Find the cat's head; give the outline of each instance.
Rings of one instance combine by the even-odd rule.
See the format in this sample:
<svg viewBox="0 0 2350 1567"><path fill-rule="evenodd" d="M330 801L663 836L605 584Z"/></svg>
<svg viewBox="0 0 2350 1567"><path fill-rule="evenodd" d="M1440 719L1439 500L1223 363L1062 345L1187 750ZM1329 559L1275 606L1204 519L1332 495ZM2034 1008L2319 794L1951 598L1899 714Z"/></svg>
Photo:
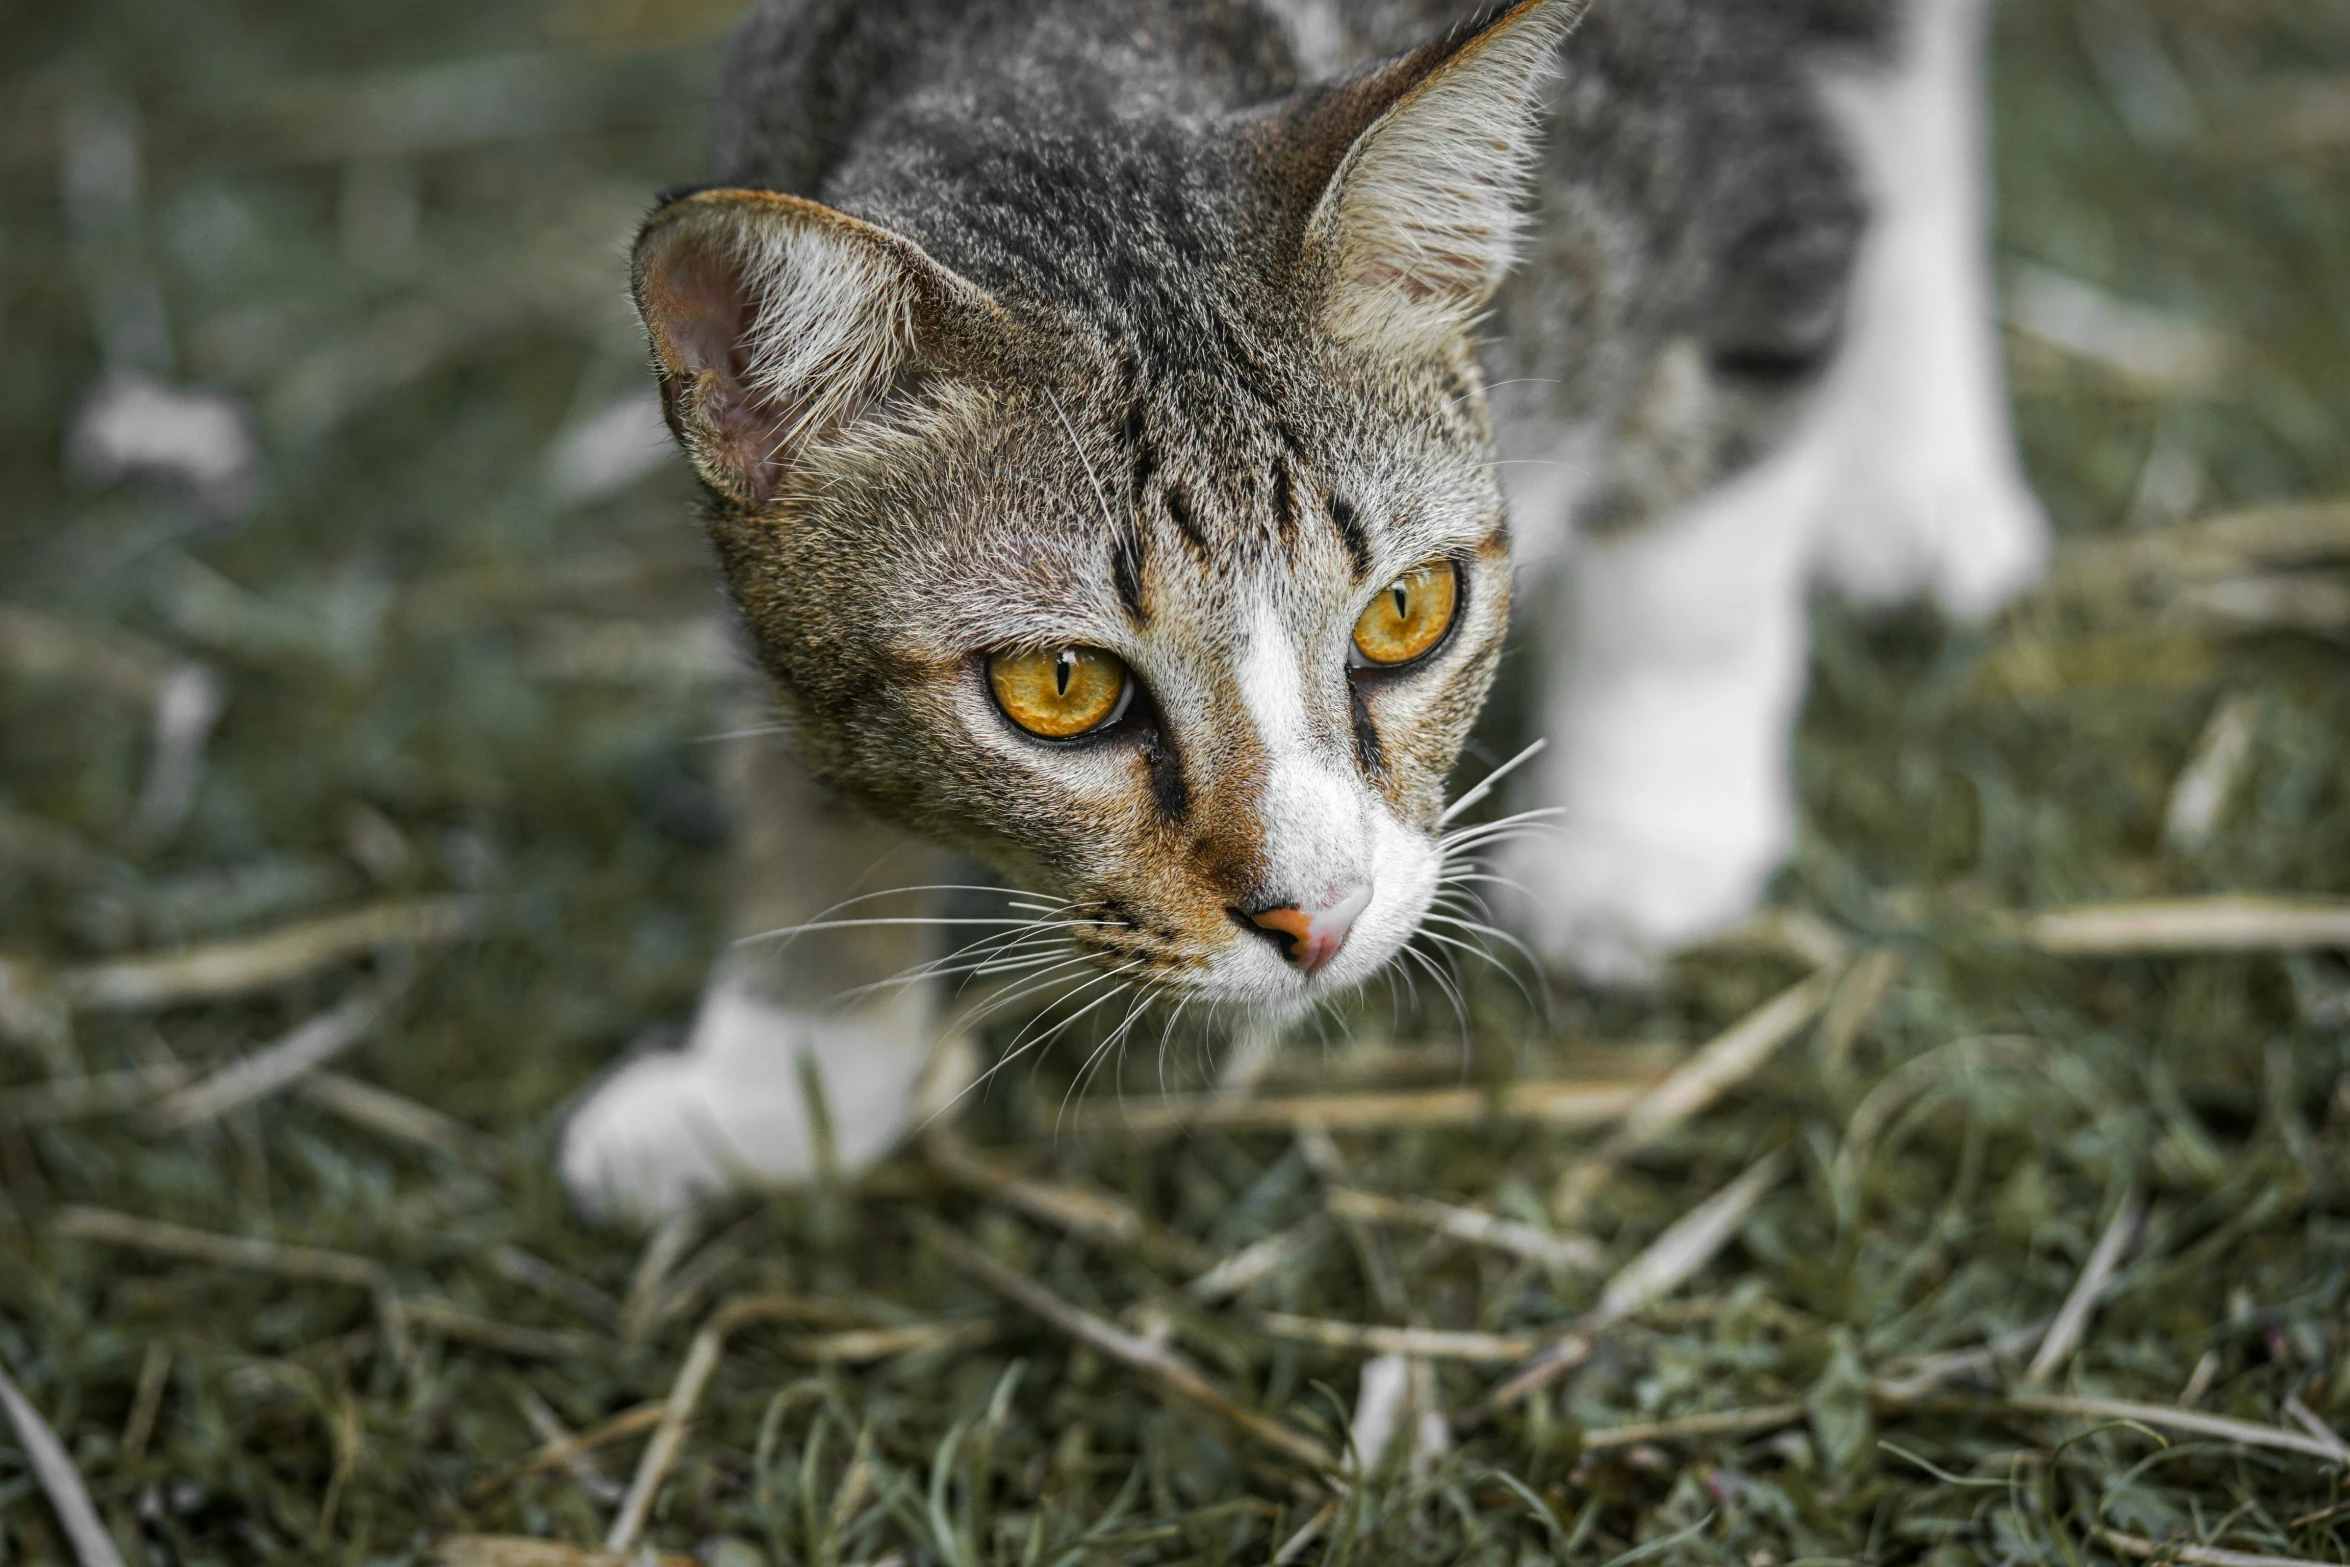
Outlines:
<svg viewBox="0 0 2350 1567"><path fill-rule="evenodd" d="M1442 791L1490 685L1508 617L1509 560L1472 330L1510 258L1539 82L1569 7L1531 0L1380 69L1241 114L1087 129L971 149L971 167L878 182L860 217L778 193L722 188L675 199L646 224L633 274L671 424L713 495L712 527L725 570L807 766L870 808L994 864L1016 883L1061 901L1070 936L1118 971L1200 994L1281 1004L1359 982L1397 955L1439 892Z"/></svg>

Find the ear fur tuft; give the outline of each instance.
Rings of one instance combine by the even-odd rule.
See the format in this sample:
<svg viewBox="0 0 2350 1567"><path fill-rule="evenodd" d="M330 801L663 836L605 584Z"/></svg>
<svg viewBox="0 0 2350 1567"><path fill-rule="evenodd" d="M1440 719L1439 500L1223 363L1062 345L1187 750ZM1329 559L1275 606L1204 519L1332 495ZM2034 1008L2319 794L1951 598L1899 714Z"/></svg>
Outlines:
<svg viewBox="0 0 2350 1567"><path fill-rule="evenodd" d="M1543 85L1554 65L1555 49L1582 13L1582 0L1520 0L1497 15L1389 66L1410 84L1347 148L1305 227L1307 255L1331 268L1324 323L1338 337L1410 351L1434 347L1471 327L1514 258L1527 184L1536 159Z"/></svg>
<svg viewBox="0 0 2350 1567"><path fill-rule="evenodd" d="M638 236L633 267L634 296L652 342L668 421L706 482L723 494L753 509L773 498L787 473L814 441L852 425L883 399L918 351L917 319L925 307L973 290L903 239L814 202L774 192L722 189L691 194L659 208Z"/></svg>

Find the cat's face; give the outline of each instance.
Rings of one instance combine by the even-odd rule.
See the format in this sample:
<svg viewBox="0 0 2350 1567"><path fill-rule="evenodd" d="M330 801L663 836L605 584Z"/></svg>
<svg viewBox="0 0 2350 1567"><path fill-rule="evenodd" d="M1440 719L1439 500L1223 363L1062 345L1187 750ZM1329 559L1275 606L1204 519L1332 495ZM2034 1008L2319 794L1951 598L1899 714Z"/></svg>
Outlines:
<svg viewBox="0 0 2350 1567"><path fill-rule="evenodd" d="M1054 901L1068 937L1120 974L1212 996L1280 1004L1359 982L1390 960L1418 927L1439 887L1442 790L1491 682L1508 616L1507 541L1469 329L1507 253L1515 153L1480 183L1457 155L1433 156L1406 115L1417 103L1442 131L1521 112L1551 8L1531 3L1477 37L1414 58L1348 111L1370 126L1333 145L1287 250L1245 254L1186 283L1179 329L1124 327L1046 296L991 296L894 234L792 197L722 190L689 197L656 215L639 247L637 294L653 334L671 421L712 487L719 553L809 767L869 807L996 865L1015 883ZM1413 160L1436 162L1447 185L1414 209Z"/></svg>
<svg viewBox="0 0 2350 1567"><path fill-rule="evenodd" d="M957 382L900 408L894 437L838 453L821 483L793 497L787 524L766 515L721 526L722 549L766 661L787 696L803 753L835 785L999 867L1017 884L1065 902L1072 940L1137 975L1233 997L1277 999L1356 982L1388 960L1417 927L1436 888L1442 787L1487 690L1506 623L1509 580L1504 530L1475 391L1437 366L1409 382L1370 374L1332 351L1268 404L1226 385L1144 387L1107 399L1084 363L999 384ZM1297 948L1315 935L1252 922L1282 908L1351 927L1323 963Z"/></svg>

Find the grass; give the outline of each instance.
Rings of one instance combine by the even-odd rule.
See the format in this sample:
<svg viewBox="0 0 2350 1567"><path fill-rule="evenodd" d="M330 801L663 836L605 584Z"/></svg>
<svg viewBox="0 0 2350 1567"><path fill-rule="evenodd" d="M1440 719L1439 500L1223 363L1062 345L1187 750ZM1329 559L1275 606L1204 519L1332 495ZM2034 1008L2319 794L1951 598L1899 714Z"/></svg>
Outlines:
<svg viewBox="0 0 2350 1567"><path fill-rule="evenodd" d="M549 1173L550 1118L617 1050L685 1015L715 942L723 847L707 736L728 723L703 632L713 599L682 479L668 467L584 493L549 476L568 433L641 387L616 258L645 193L697 173L724 6L603 0L368 9L123 1L9 13L0 145L0 477L0 1363L53 1428L130 1562L426 1561L451 1537L522 1535L598 1547L651 1448L643 1540L720 1563L2108 1561L2350 1557L2350 1496L2316 1429L2350 1416L2350 967L2324 951L2050 954L2005 915L2168 894L2350 894L2350 617L2327 619L2350 549L2295 564L2296 599L2258 562L2095 569L2091 553L2249 505L2350 494L2350 16L2284 0L2041 0L2002 9L1995 62L2011 359L2027 461L2080 569L1982 632L1823 610L1799 757L1803 844L1773 898L1816 932L1690 953L1650 993L1562 993L1543 1019L1492 973L1466 973L1470 1025L1376 997L1268 1092L1386 1094L1383 1126L1326 1133L1276 1125L1166 1137L1088 1130L1094 1097L1160 1091L1146 1052L1064 1112L1082 1049L1005 1078L943 1151L645 1238L575 1225ZM243 397L267 461L259 502L232 522L164 488L90 486L59 463L69 416L110 357ZM465 934L324 960L241 995L102 1007L91 965L445 894L464 898ZM1821 1000L1692 1114L1634 1139L1592 1123L1434 1114L1443 1092L1565 1077L1650 1082L1826 961ZM1487 1334L1503 1357L1377 1361L1458 1434L1334 1488L1314 1457L1344 1450L1372 1359L1362 1328ZM154 692L194 663L226 698L184 821L146 806ZM191 1102L190 1083L325 1014L367 1025L320 1074ZM24 1446L0 1430L0 1562L68 1559ZM2176 780L2231 701L2249 730L2210 832L2165 835ZM2125 352L2084 352L2030 303L2050 271L2099 289ZM1512 1350L1582 1326L1581 1358L1529 1396L1483 1413ZM1245 1291L1187 1290L1200 1268L1286 1234ZM2050 1319L2079 1294L2078 1335L2032 1380ZM109 126L130 128L144 177L108 177ZM1681 1221L1728 1188L1739 1200L1701 1246ZM690 1423L657 1409L700 1371ZM608 1439L550 1462L558 1430Z"/></svg>

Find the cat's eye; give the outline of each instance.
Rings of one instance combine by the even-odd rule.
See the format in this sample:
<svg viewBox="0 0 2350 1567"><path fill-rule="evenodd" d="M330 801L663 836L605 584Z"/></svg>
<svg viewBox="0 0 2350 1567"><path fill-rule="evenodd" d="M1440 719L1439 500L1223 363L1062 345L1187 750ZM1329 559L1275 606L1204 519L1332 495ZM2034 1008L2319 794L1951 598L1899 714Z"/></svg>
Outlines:
<svg viewBox="0 0 2350 1567"><path fill-rule="evenodd" d="M1092 648L1066 647L990 655L986 672L994 698L1005 715L1024 730L1047 739L1072 739L1109 725L1124 712L1134 684L1125 665L1112 654Z"/></svg>
<svg viewBox="0 0 2350 1567"><path fill-rule="evenodd" d="M1357 620L1353 633L1353 646L1362 659L1372 666L1398 666L1422 657L1441 641L1455 617L1459 595L1458 569L1453 562L1442 560L1428 563L1396 579L1370 602Z"/></svg>

